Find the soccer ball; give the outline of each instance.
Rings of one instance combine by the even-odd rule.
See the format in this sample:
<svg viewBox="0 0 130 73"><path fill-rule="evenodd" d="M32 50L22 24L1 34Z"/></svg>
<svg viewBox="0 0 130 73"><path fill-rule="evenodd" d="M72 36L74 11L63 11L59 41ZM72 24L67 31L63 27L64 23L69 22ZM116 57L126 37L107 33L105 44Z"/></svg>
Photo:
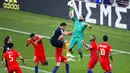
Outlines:
<svg viewBox="0 0 130 73"><path fill-rule="evenodd" d="M69 1L67 5L70 7L73 7L74 6L74 2L73 1Z"/></svg>

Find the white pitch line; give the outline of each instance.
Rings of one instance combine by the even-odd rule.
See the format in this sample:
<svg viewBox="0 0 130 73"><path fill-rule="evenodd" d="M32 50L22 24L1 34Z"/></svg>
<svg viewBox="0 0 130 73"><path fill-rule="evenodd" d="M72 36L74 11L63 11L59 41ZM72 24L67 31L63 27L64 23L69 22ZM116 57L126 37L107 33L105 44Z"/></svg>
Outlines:
<svg viewBox="0 0 130 73"><path fill-rule="evenodd" d="M33 70L34 72L34 68L29 67L25 66L19 65L21 68L30 69L28 70ZM39 72L48 73L53 73L51 72L39 69L38 70Z"/></svg>
<svg viewBox="0 0 130 73"><path fill-rule="evenodd" d="M16 30L5 28L0 27L0 30L4 30L14 32L18 33L25 34L29 35L31 33L27 32ZM129 54L130 54L130 52L123 51L119 50L114 50L114 49L112 50L120 53ZM42 37L49 39L52 37L44 36ZM41 36L43 35L39 35Z"/></svg>
<svg viewBox="0 0 130 73"><path fill-rule="evenodd" d="M126 54L130 54L130 52L127 52L119 50L114 50L114 49L111 51L116 51L117 52Z"/></svg>
<svg viewBox="0 0 130 73"><path fill-rule="evenodd" d="M33 59L25 59L24 61L26 62L35 60ZM46 59L48 60L55 59L55 57L50 57L48 58ZM87 54L86 55L82 55L86 57L90 56L91 55ZM111 53L114 54L121 54L119 53ZM80 56L74 56L74 58L75 58ZM21 62L21 60L16 60L19 62Z"/></svg>

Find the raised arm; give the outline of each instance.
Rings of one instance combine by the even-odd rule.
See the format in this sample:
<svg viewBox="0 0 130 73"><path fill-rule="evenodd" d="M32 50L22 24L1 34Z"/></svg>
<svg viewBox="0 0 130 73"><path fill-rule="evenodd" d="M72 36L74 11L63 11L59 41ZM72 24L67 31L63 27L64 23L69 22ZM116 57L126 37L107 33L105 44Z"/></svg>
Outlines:
<svg viewBox="0 0 130 73"><path fill-rule="evenodd" d="M27 47L31 44L30 39L28 39L26 43L26 47Z"/></svg>
<svg viewBox="0 0 130 73"><path fill-rule="evenodd" d="M70 8L69 15L72 20L73 15L72 12L73 14L74 8L70 7L69 10Z"/></svg>
<svg viewBox="0 0 130 73"><path fill-rule="evenodd" d="M75 17L73 15L74 8L72 7L70 7L70 11L69 14L70 18L74 21L78 21L79 20Z"/></svg>
<svg viewBox="0 0 130 73"><path fill-rule="evenodd" d="M43 37L44 36L39 36L39 39L36 41L38 42L42 41Z"/></svg>

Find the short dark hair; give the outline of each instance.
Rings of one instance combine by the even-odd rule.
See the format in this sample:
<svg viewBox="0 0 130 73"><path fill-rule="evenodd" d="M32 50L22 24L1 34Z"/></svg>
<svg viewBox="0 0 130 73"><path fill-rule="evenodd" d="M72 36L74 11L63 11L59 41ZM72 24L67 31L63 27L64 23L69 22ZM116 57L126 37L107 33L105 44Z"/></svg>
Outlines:
<svg viewBox="0 0 130 73"><path fill-rule="evenodd" d="M31 38L36 35L33 33L31 33L30 36Z"/></svg>
<svg viewBox="0 0 130 73"><path fill-rule="evenodd" d="M83 14L81 14L83 17L85 20L85 15Z"/></svg>
<svg viewBox="0 0 130 73"><path fill-rule="evenodd" d="M108 41L108 36L106 35L103 36L103 41L106 42Z"/></svg>
<svg viewBox="0 0 130 73"><path fill-rule="evenodd" d="M6 36L4 40L4 43L7 43L10 38L10 36Z"/></svg>
<svg viewBox="0 0 130 73"><path fill-rule="evenodd" d="M96 40L96 36L94 35L90 35L93 36L93 40Z"/></svg>
<svg viewBox="0 0 130 73"><path fill-rule="evenodd" d="M60 24L60 26L67 26L67 24L63 22L63 23Z"/></svg>
<svg viewBox="0 0 130 73"><path fill-rule="evenodd" d="M13 43L9 43L8 46L10 50L14 45Z"/></svg>

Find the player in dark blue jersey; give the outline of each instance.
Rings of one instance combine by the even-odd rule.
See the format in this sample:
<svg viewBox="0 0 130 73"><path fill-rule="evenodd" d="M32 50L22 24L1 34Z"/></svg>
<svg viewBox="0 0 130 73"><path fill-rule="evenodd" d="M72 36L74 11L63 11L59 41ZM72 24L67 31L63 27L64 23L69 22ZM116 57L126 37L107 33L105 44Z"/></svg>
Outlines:
<svg viewBox="0 0 130 73"><path fill-rule="evenodd" d="M56 48L55 51L55 53L56 65L52 73L56 73L61 63L62 62L66 64L65 70L66 68L66 73L69 73L69 65L67 60L62 54L62 49L63 45L64 45L68 42L65 40L64 42L63 37L65 35L73 34L71 33L73 32L69 32L65 31L67 24L66 23L62 23L61 22L60 27L57 28L54 32L51 38L50 42L52 45L53 46Z"/></svg>
<svg viewBox="0 0 130 73"><path fill-rule="evenodd" d="M12 42L12 40L11 36L6 36L4 40L4 43L1 47L1 48L3 52L2 57L2 62L3 60L3 55L9 48L8 49L8 44ZM6 63L6 65L7 65L7 64Z"/></svg>
<svg viewBox="0 0 130 73"><path fill-rule="evenodd" d="M63 46L63 44L64 40L62 39L64 35L68 35L73 33L71 32L69 32L65 31L67 24L65 23L61 23L60 26L61 27L59 27L54 31L52 36L50 42L52 45L52 46L60 48L64 47Z"/></svg>

